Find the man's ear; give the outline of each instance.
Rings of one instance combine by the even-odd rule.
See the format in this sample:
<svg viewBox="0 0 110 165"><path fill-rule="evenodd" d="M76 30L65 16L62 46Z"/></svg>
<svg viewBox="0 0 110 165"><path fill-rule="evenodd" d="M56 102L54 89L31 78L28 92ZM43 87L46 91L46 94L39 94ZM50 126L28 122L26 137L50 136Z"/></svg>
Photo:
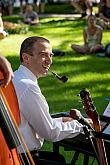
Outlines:
<svg viewBox="0 0 110 165"><path fill-rule="evenodd" d="M29 64L29 55L27 53L23 53L22 55L23 61L23 63L28 64Z"/></svg>

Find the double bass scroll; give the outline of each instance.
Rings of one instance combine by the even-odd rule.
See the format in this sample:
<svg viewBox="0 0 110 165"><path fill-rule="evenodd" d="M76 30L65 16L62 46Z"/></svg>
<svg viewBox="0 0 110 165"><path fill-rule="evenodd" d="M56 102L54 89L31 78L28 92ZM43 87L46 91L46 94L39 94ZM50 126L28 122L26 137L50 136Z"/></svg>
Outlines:
<svg viewBox="0 0 110 165"><path fill-rule="evenodd" d="M82 89L80 92L80 96L84 107L84 111L85 109L87 116L88 114L88 117L92 119L94 128L96 132L101 132L101 128L98 112L97 113L96 108L93 104L90 93L89 92L87 89ZM98 157L101 165L108 165L106 153L103 139L96 138L96 142L97 150Z"/></svg>

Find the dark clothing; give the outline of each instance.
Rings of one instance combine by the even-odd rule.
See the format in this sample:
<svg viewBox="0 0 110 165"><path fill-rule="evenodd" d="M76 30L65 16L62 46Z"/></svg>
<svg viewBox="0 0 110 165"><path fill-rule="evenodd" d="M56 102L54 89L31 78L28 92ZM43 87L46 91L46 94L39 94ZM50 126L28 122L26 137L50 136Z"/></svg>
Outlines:
<svg viewBox="0 0 110 165"><path fill-rule="evenodd" d="M110 19L110 7L107 7L106 4L103 6L102 5L101 12L105 17Z"/></svg>
<svg viewBox="0 0 110 165"><path fill-rule="evenodd" d="M20 3L23 3L23 0L20 0ZM28 3L28 0L25 0L26 3Z"/></svg>
<svg viewBox="0 0 110 165"><path fill-rule="evenodd" d="M36 165L67 165L65 161L65 158L60 154L54 152L42 151L37 152L39 151L32 151L31 154ZM28 164L27 161L27 160L24 154L22 154L23 158L23 160L24 160L26 164Z"/></svg>
<svg viewBox="0 0 110 165"><path fill-rule="evenodd" d="M37 17L38 19L38 14L36 12L32 11L31 13L25 12L27 13L24 13L23 17L24 15L24 19L31 19L29 20L34 21Z"/></svg>

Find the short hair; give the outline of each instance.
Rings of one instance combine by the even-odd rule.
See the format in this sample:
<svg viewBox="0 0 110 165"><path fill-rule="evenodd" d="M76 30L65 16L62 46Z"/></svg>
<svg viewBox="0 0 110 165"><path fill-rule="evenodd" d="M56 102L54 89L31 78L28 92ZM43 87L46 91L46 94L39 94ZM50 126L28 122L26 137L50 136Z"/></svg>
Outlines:
<svg viewBox="0 0 110 165"><path fill-rule="evenodd" d="M29 37L24 40L21 45L20 52L20 60L21 64L23 61L22 54L25 53L30 54L28 55L33 56L33 52L34 44L38 42L45 42L49 43L51 42L47 39L42 37L35 36L31 36L33 37Z"/></svg>

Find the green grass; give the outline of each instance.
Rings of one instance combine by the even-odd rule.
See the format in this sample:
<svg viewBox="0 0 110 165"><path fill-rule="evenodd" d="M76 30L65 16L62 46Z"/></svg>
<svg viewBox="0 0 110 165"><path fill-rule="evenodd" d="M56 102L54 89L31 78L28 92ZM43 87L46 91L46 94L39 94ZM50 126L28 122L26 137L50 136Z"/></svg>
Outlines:
<svg viewBox="0 0 110 165"><path fill-rule="evenodd" d="M40 26L33 26L29 28L29 32L26 34L11 34L5 39L0 41L0 50L8 59L11 62L13 70L17 69L19 65L19 51L21 43L25 38L31 36L35 35L42 36L47 38L51 41L53 48L61 50L65 52L65 56L60 57L53 57L53 64L50 69L61 75L65 75L69 78L67 83L62 83L55 79L53 75L50 72L47 77L39 80L40 85L43 93L47 99L50 107L50 113L53 113L61 111L69 111L73 107L78 109L84 113L83 107L79 97L77 96L82 88L86 87L90 90L93 100L99 114L102 114L107 104L107 101L105 101L105 97L110 97L110 58L99 58L94 55L83 55L73 52L70 47L71 43L83 44L82 30L86 22L84 19L79 21L72 18L71 19L57 18L43 18L40 20L41 24ZM109 42L109 30L105 30L103 34L103 43L104 45ZM62 149L61 151L69 161L72 154L72 152L65 152ZM43 149L52 150L51 142L50 144L49 142L44 145ZM78 164L78 165L82 165L82 157Z"/></svg>

